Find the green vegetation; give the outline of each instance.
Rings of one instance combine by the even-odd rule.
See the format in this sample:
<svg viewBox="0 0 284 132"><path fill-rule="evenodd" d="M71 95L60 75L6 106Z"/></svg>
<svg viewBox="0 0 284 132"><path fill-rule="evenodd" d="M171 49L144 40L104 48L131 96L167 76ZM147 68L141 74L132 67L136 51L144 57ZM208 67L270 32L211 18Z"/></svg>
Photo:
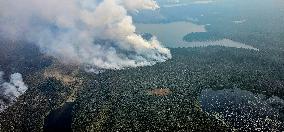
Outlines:
<svg viewBox="0 0 284 132"><path fill-rule="evenodd" d="M195 23L203 25L210 24L206 27L207 33L193 33L186 35L183 39L187 41L211 41L225 38L256 47L260 51L212 46L201 48L181 48L171 49L173 58L163 63L159 63L153 66L146 67L130 68L122 70L107 70L99 74L87 73L75 66L66 66L55 59L41 54L36 47L21 41L17 42L6 41L1 39L0 54L0 61L1 67L7 74L18 72L24 74L24 80L29 87L28 91L18 99L16 103L0 114L0 132L23 131L34 132L43 131L45 118L54 110L62 107L68 101L74 102L74 107L72 113L72 122L71 126L74 131L174 131L231 131L235 130L252 131L244 125L239 126L225 119L216 111L208 113L202 109L199 99L201 92L206 89L220 90L227 89L239 89L251 92L255 95L262 94L266 100L276 96L284 100L284 25L284 13L278 10L284 6L275 3L271 4L271 0L265 0L261 2L256 0L248 1L244 5L244 0L231 0L214 5L192 5L168 8L162 8L152 14L148 12L142 12L138 15L132 15L137 23L166 23L176 21L186 21L194 18ZM284 104L272 104L279 112L280 116L273 119L280 123L275 127L263 125L262 131L284 131ZM149 94L149 90L164 88L170 91L167 95L159 96ZM51 71L51 74L58 73L52 71L60 71L59 77L45 76L45 71ZM236 24L231 21L244 19L247 21L241 24ZM145 39L150 39L152 34L141 34ZM80 80L66 84L72 77ZM263 122L259 122L253 127L257 127ZM237 4L239 9L234 8ZM232 121L236 119L231 117Z"/></svg>
<svg viewBox="0 0 284 132"><path fill-rule="evenodd" d="M217 47L196 48L183 48L171 49L173 57L171 60L148 67L131 68L117 71L108 70L99 74L87 73L83 71L75 72L69 72L78 70L74 67L65 67L55 60L52 65L27 74L25 80L29 86L29 89L23 97L19 98L17 103L10 107L3 113L0 114L0 127L1 131L34 131L43 129L45 117L52 111L62 106L73 93L78 93L73 110L73 115L72 130L77 131L91 130L98 131L120 131L151 130L170 131L174 130L219 131L228 131L239 128L225 121L214 114L205 113L201 108L198 99L202 90L210 88L215 90L237 88L263 94L268 97L273 96L277 96L283 99L284 95L284 55L282 51L268 50L270 49L257 51L244 49ZM148 91L158 88L165 88L171 91L168 95L162 96L149 95ZM64 84L69 80L62 80L63 75L69 75L76 78L80 78L83 83L73 82L69 84ZM46 71L54 72L55 71L63 71L61 77L44 77ZM280 124L278 130L283 130L283 124ZM283 110L279 110L281 115L283 115ZM78 88L79 92L72 92Z"/></svg>
<svg viewBox="0 0 284 132"><path fill-rule="evenodd" d="M237 126L230 126L229 123L219 119L214 115L208 115L201 110L198 101L197 101L201 91L208 88L215 89L226 89L238 88L266 95L267 97L274 96L284 97L283 85L284 71L284 63L283 56L278 56L273 52L261 52L242 49L215 47L208 47L206 48L187 48L172 49L173 59L150 67L133 68L117 71L107 71L96 76L88 75L86 85L79 95L75 109L74 121L72 126L75 131L89 130L112 131L159 130L163 131L182 130L194 130L198 131L215 130L225 130L237 128ZM173 92L166 96L154 96L147 94L147 91L156 88L168 88ZM278 129L282 130L283 126L281 124Z"/></svg>

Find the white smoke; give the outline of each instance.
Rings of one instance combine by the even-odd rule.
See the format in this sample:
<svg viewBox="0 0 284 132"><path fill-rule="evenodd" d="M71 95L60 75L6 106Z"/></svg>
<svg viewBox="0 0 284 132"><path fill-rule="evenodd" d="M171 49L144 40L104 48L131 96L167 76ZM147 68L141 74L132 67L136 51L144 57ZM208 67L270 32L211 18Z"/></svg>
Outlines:
<svg viewBox="0 0 284 132"><path fill-rule="evenodd" d="M172 57L170 51L162 46L154 36L150 41L144 39L136 33L136 28L132 21L132 17L128 15L128 11L138 11L144 9L148 9L153 10L159 8L156 2L152 0L59 0L0 0L0 35L14 39L24 39L35 43L41 48L43 52L68 62L74 63L78 63L92 67L107 69L121 69L127 67L135 67L139 66L152 65L158 62L163 62Z"/></svg>
<svg viewBox="0 0 284 132"><path fill-rule="evenodd" d="M4 72L0 71L0 112L1 112L16 101L19 96L23 95L28 88L24 83L23 80L22 75L19 73L15 73L10 76L10 82L5 82L3 78Z"/></svg>
<svg viewBox="0 0 284 132"><path fill-rule="evenodd" d="M148 0L123 0L121 1L125 8L129 10L133 10L136 11L142 9L147 9L154 10L159 8L159 7L156 1Z"/></svg>

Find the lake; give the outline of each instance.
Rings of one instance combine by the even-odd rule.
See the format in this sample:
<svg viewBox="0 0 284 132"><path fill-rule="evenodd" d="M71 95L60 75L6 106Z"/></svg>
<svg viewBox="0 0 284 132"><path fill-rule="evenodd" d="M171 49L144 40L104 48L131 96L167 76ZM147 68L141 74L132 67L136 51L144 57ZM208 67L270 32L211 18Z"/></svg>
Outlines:
<svg viewBox="0 0 284 132"><path fill-rule="evenodd" d="M183 37L191 33L202 33L207 32L206 27L205 25L199 25L189 22L181 22L164 23L158 24L135 24L137 29L138 34L139 33L149 33L157 37L160 42L167 47L173 48L177 48L181 47L185 48L190 47L200 47L215 46L219 46L235 48L241 48L259 51L260 50L249 45L234 41L233 41L229 39L223 38L219 40L214 41L208 40L204 41L188 42L183 40Z"/></svg>
<svg viewBox="0 0 284 132"><path fill-rule="evenodd" d="M150 33L158 38L161 43L167 47L179 47L178 43L183 40L183 37L188 34L190 33L199 32L206 32L205 25L198 25L193 23L187 22L171 22L173 23L161 24L135 24L138 32L141 33Z"/></svg>
<svg viewBox="0 0 284 132"><path fill-rule="evenodd" d="M58 131L67 132L72 132L71 126L72 122L72 113L73 107L75 103L71 102L66 102L63 106L55 110L51 111L47 117L45 119L44 128L44 132L54 132Z"/></svg>

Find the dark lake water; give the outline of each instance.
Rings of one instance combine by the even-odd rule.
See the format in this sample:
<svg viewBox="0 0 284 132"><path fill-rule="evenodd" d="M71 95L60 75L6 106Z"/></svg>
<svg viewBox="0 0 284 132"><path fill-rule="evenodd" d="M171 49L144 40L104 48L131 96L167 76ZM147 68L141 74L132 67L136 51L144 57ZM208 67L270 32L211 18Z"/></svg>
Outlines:
<svg viewBox="0 0 284 132"><path fill-rule="evenodd" d="M284 100L276 96L268 97L264 95L260 94L255 94L249 91L238 89L230 89L218 90L206 89L201 92L200 101L201 106L204 111L209 113L219 119L224 121L227 124L241 131L261 131L280 130L284 130L284 127L282 123L284 117L283 114L284 104Z"/></svg>
<svg viewBox="0 0 284 132"><path fill-rule="evenodd" d="M75 103L71 102L67 102L61 107L53 111L46 117L44 127L44 132L72 132L71 126L72 122L72 113L73 107Z"/></svg>

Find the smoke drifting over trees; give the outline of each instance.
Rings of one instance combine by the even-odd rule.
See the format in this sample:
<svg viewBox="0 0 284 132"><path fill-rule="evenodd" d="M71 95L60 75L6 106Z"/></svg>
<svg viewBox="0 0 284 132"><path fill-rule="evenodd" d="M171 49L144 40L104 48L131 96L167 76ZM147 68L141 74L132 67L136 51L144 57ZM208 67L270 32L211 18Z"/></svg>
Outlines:
<svg viewBox="0 0 284 132"><path fill-rule="evenodd" d="M28 88L23 81L22 75L19 73L15 73L10 76L10 82L5 82L3 78L4 72L0 71L0 112L1 112L5 109L10 105L14 103L18 97L25 93L25 92Z"/></svg>
<svg viewBox="0 0 284 132"><path fill-rule="evenodd" d="M152 65L158 62L163 62L171 58L171 54L169 50L161 45L158 40L154 37L148 41L144 39L138 34L136 34L136 29L128 12L141 10L145 9L152 10L159 8L156 2L152 0L59 0L2 0L0 3L0 35L10 39L20 39L35 43L41 48L42 52L70 63L78 63L85 66L106 69L121 69L127 67L132 67Z"/></svg>

